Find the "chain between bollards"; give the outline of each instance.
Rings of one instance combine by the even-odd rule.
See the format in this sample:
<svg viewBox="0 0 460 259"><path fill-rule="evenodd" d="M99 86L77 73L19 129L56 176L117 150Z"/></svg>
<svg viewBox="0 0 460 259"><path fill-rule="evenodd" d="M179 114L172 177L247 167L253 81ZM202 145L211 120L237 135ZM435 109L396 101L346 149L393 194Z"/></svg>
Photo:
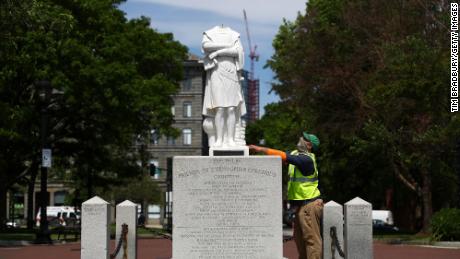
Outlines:
<svg viewBox="0 0 460 259"><path fill-rule="evenodd" d="M345 254L342 249L338 240L336 231L336 227L334 226L333 225L330 229L330 235L332 240L331 249L333 253L332 253L334 256L334 247L336 247L340 256L344 258L345 258Z"/></svg>
<svg viewBox="0 0 460 259"><path fill-rule="evenodd" d="M123 259L127 258L127 243L128 225L126 224L122 224L122 228L120 237L118 241L118 243L114 252L110 255L110 259L114 259L118 254L123 243L124 252Z"/></svg>

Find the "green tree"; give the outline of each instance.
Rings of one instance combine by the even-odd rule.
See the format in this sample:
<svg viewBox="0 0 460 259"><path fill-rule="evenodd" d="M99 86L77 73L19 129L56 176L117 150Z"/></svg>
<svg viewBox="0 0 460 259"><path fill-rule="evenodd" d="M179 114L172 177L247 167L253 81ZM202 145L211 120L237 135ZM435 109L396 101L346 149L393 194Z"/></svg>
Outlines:
<svg viewBox="0 0 460 259"><path fill-rule="evenodd" d="M449 112L449 54L449 36L448 29L449 5L448 1L364 1L316 0L309 1L304 15L299 14L295 22L284 21L273 43L276 52L266 64L275 71L277 82L273 84L273 90L280 95L282 104L297 108L291 110L290 117L309 118L311 122L310 126L322 139L321 181L328 197L343 202L357 195L367 197L378 207L386 205L384 198L386 192L402 184L415 195L402 197L406 202L415 201L423 210L422 231L427 231L433 208L433 200L441 201L441 195L434 193L443 183L458 181L454 171L455 151L455 141L460 135L458 128L459 117ZM459 188L450 184L442 193L452 198ZM290 133L285 132L274 139L281 139ZM438 206L452 206L456 200Z"/></svg>
<svg viewBox="0 0 460 259"><path fill-rule="evenodd" d="M170 96L176 92L182 76L182 62L186 56L187 49L173 38L172 34L161 34L150 28L150 20L144 17L128 21L117 7L122 1L112 0L56 1L52 0L10 1L1 2L0 53L0 133L2 153L0 159L1 191L6 190L16 181L3 181L3 179L18 179L26 175L33 189L40 159L40 112L39 91L36 82L43 79L50 80L54 93L46 108L50 118L48 134L48 141L52 148L56 167L71 173L67 177L73 180L83 196L91 196L94 192L93 186L107 188L112 184L121 184L121 178L139 176L143 171L136 163L139 159L139 151L132 145L137 140L147 139L150 128L158 129L165 134L175 134L171 126L173 119L170 109L172 101Z"/></svg>

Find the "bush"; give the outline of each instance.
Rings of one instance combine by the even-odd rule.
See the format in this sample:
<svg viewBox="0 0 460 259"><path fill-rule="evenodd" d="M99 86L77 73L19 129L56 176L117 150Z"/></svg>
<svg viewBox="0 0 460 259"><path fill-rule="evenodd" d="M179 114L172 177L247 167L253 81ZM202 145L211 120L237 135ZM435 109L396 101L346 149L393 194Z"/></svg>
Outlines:
<svg viewBox="0 0 460 259"><path fill-rule="evenodd" d="M433 215L431 223L432 233L432 237L434 240L451 241L455 240L460 241L460 209L452 208L447 209L443 209Z"/></svg>

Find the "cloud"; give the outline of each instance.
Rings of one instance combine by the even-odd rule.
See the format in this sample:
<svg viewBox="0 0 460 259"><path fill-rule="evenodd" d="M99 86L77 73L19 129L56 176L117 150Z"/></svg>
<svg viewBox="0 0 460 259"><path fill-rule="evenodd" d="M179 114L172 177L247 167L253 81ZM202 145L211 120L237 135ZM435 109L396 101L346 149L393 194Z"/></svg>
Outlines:
<svg viewBox="0 0 460 259"><path fill-rule="evenodd" d="M305 8L305 1L293 0L284 1L278 0L234 0L230 1L208 0L131 0L129 1L168 5L183 8L214 12L219 14L225 16L241 19L243 18L243 9L245 9L248 15L249 22L276 24L280 24L283 18L290 20L294 20L297 16L298 11L304 12Z"/></svg>

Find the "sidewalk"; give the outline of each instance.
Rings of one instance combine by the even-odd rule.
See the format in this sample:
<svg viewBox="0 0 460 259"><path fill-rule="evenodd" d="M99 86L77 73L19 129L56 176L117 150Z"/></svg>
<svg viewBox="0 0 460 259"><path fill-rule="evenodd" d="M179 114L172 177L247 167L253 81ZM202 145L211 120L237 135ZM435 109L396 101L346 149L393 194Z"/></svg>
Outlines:
<svg viewBox="0 0 460 259"><path fill-rule="evenodd" d="M374 259L447 259L460 258L460 249L456 248L442 248L421 246L405 245L392 245L381 243L374 243ZM0 247L0 259L80 259L80 243L71 243L67 244L45 245L33 245L21 247ZM164 239L138 239L138 259L170 259L172 255L172 241ZM297 253L294 241L289 241L284 244L284 256L290 259L297 259ZM112 250L114 246L114 240L111 243Z"/></svg>

